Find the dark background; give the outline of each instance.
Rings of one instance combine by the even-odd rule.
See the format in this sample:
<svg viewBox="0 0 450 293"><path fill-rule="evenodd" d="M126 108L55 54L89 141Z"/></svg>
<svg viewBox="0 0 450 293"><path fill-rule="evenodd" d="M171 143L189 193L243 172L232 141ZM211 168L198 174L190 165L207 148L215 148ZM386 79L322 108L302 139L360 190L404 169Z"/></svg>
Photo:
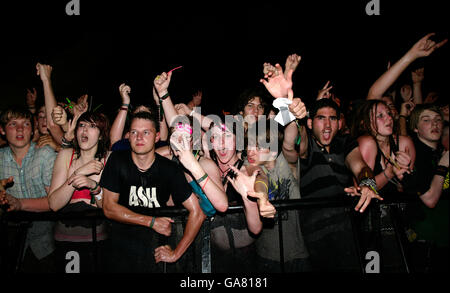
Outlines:
<svg viewBox="0 0 450 293"><path fill-rule="evenodd" d="M202 89L204 96L202 112L206 114L233 110L235 98L246 88L259 85L263 62L280 63L283 67L288 54L296 53L303 57L294 75L294 93L309 103L328 79L334 87L333 91L344 101L365 98L370 86L386 69L388 61L395 62L418 40L428 32L438 32L438 38L448 37L447 12L442 1L394 1L380 0L381 16L367 16L364 9L369 0L351 1L298 1L294 4L277 0L270 4L235 2L171 2L156 5L152 2L136 1L81 1L80 16L66 16L65 7L69 0L57 1L25 2L2 4L2 68L0 75L0 108L25 103L26 88L36 87L42 98L42 86L34 68L37 61L54 66L52 78L57 100L74 99L87 92L93 98L93 107L103 103L101 110L111 116L121 104L118 87L123 81L131 86L132 104L151 98L151 87L154 76L182 64L182 69L174 72L170 88L174 102L188 102L195 91ZM424 91L437 90L447 97L449 43L428 57L417 61L412 66L425 65ZM408 80L409 71L403 79Z"/></svg>

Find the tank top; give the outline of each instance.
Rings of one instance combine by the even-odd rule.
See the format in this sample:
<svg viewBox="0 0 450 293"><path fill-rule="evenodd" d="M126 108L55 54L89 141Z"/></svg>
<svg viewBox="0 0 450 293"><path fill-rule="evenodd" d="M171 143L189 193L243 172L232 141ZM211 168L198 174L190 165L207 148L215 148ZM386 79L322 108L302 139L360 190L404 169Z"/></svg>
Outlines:
<svg viewBox="0 0 450 293"><path fill-rule="evenodd" d="M95 203L95 201L93 201L93 195L92 196L89 188L83 188L79 190L75 190L72 195L71 200L76 199L87 199L92 201ZM74 149L70 160L69 169L72 163L75 151ZM105 166L105 163L104 164Z"/></svg>
<svg viewBox="0 0 450 293"><path fill-rule="evenodd" d="M387 160L387 158L385 158L384 154L381 149L377 142L377 155L375 161L374 170L374 174L378 174L384 171L383 167L382 169L381 160L383 159ZM384 194L382 195L391 195L397 193L397 187L393 182L389 181L388 182L384 187L379 190ZM397 143L391 135L389 138L390 152L393 153L397 152L399 149L398 135L397 138Z"/></svg>

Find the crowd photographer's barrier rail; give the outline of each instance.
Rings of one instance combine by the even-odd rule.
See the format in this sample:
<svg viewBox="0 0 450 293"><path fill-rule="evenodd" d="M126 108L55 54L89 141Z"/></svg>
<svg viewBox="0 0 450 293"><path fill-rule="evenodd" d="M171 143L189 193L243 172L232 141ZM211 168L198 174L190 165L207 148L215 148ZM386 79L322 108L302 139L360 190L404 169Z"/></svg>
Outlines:
<svg viewBox="0 0 450 293"><path fill-rule="evenodd" d="M15 240L19 254L13 269L14 272L20 271L21 259L20 257L23 253L26 231L32 221L52 221L88 219L92 224L92 245L95 267L98 268L97 259L97 241L96 228L98 221L106 219L101 209L82 212L75 212L62 214L55 212L45 212L41 213L25 212L1 212L1 221L0 225L1 245L2 250L0 264L2 267L2 271L6 270L8 255L7 247L8 237L8 226L14 225L19 231L17 239ZM366 273L365 266L365 254L361 246L360 224L357 218L359 213L353 210L359 198L347 196L337 196L335 197L320 198L314 199L310 198L285 201L273 201L272 204L276 207L277 211L281 211L314 208L346 207L347 213L350 219L353 235L353 239L356 249L355 253L358 257L359 263L359 268L361 273ZM411 265L405 248L408 240L404 232L404 223L400 214L401 205L420 200L416 197L410 195L396 194L393 196L389 196L390 200L379 201L374 199L367 209L366 212L381 205L389 207L390 217L394 231L400 257L403 263L404 272L411 273ZM204 223L197 237L201 237L200 243L201 259L201 273L211 273L210 227L210 219L208 218ZM148 215L183 218L188 215L187 210L183 208L167 207L169 208L149 209ZM282 217L277 217L279 229L280 258L281 272L284 272L283 228ZM227 213L237 213L243 212L243 206L230 206ZM377 235L379 231L374 231Z"/></svg>

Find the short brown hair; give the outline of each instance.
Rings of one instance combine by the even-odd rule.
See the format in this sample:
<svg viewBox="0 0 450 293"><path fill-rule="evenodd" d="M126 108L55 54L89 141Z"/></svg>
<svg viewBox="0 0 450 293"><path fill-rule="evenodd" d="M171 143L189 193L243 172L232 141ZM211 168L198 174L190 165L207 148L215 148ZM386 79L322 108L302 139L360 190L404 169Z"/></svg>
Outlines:
<svg viewBox="0 0 450 293"><path fill-rule="evenodd" d="M417 128L420 119L420 115L426 110L429 110L439 114L443 119L443 115L439 107L440 106L434 105L436 104L425 103L427 104L422 104L416 105L412 112L410 116L409 127L412 132Z"/></svg>
<svg viewBox="0 0 450 293"><path fill-rule="evenodd" d="M12 119L22 118L25 119L29 119L31 123L32 129L33 131L34 129L34 123L33 114L27 109L23 107L17 106L13 106L13 107L1 112L0 119L0 124L3 129L4 129L7 123Z"/></svg>

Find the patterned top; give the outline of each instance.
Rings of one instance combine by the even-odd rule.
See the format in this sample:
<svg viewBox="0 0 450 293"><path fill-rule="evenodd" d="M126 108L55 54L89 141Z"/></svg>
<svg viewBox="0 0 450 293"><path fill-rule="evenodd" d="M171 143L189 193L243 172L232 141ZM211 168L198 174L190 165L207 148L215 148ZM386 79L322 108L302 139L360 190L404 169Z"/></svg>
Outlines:
<svg viewBox="0 0 450 293"><path fill-rule="evenodd" d="M21 166L18 165L14 158L10 147L5 147L0 150L0 178L2 179L14 176L14 185L6 189L7 193L17 198L39 198L47 196L45 188L50 186L52 176L54 161L56 157L56 153L51 147L47 146L40 148L35 148L36 144L32 142L30 147L22 162ZM54 223L45 221L38 221L33 223L32 227L28 231L25 247L29 245L37 258L40 259L50 254L54 249L52 228Z"/></svg>

